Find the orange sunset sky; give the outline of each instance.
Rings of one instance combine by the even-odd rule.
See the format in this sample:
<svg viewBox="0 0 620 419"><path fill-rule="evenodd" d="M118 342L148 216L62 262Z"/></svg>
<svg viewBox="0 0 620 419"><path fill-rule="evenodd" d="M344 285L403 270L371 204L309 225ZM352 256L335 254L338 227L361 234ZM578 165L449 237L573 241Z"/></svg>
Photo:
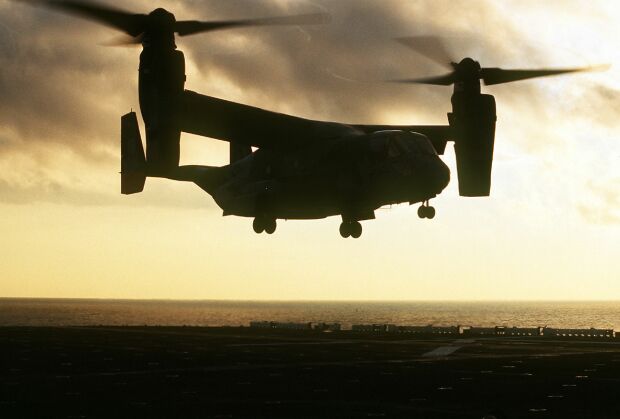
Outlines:
<svg viewBox="0 0 620 419"><path fill-rule="evenodd" d="M395 36L434 35L445 37L456 59L471 55L484 66L509 68L586 66L609 62L608 71L540 79L482 88L497 98L498 114L492 194L488 199L458 197L454 152L450 144L443 160L451 167L453 182L433 203L438 213L433 221L417 219L416 205L377 210L377 220L363 222L364 232L360 240L342 239L338 233L339 218L311 221L280 221L275 235L255 235L250 219L223 217L211 197L192 184L148 178L143 194L120 196L120 115L138 107L137 68L140 49L100 46L118 35L108 27L16 1L0 1L0 297L44 297L343 300L525 300L620 299L620 6L609 0L492 1L474 0L385 1L353 0L311 1L253 0L165 1L127 0L122 8L141 13L163 6L181 19L224 19L328 11L332 22L323 26L237 29L178 39L177 46L186 54L187 89L234 101L309 118L355 123L444 124L450 107L450 87L393 85L380 80L441 74L444 69L393 41ZM227 164L227 143L183 134L182 164Z"/></svg>

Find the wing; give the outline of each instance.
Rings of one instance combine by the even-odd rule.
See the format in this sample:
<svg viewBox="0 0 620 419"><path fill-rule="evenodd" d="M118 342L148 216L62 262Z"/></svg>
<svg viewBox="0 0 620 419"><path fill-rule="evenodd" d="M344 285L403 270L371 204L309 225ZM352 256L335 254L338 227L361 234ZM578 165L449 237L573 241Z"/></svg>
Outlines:
<svg viewBox="0 0 620 419"><path fill-rule="evenodd" d="M455 138L449 125L370 125L353 125L351 126L365 133L387 130L392 130L413 131L425 135L432 143L438 154L443 155L446 146L446 142Z"/></svg>
<svg viewBox="0 0 620 419"><path fill-rule="evenodd" d="M312 143L334 139L347 135L363 133L349 125L311 120L265 110L200 94L186 90L183 94L183 107L179 119L181 130L185 132L222 140L261 148L290 150L302 148Z"/></svg>

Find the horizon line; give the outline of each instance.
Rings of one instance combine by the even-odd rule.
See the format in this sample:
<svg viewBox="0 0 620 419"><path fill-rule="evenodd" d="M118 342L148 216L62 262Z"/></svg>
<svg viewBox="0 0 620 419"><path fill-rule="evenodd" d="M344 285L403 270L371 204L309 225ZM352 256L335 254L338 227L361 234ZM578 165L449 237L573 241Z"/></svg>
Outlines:
<svg viewBox="0 0 620 419"><path fill-rule="evenodd" d="M237 299L227 298L170 298L158 297L154 298L140 297L51 297L29 296L0 296L0 301L5 300L71 300L112 301L159 301L182 302L245 302L268 303L476 303L513 302L517 303L524 302L530 303L535 302L547 303L558 302L620 302L620 298L616 299L417 299L375 299L371 300L367 299L255 299L241 298Z"/></svg>

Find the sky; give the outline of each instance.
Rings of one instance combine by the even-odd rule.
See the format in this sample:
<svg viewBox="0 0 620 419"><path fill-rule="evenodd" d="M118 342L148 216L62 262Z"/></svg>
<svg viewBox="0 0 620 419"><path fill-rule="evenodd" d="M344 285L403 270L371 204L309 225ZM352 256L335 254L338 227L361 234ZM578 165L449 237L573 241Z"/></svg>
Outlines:
<svg viewBox="0 0 620 419"><path fill-rule="evenodd" d="M377 210L377 219L363 222L364 233L358 240L340 238L338 217L312 221L279 221L275 235L256 235L248 218L224 217L212 198L193 184L148 178L143 194L120 195L120 115L138 107L137 68L140 49L101 46L118 34L94 23L15 1L0 1L0 297L60 297L279 300L620 300L620 7L608 0L505 0L375 0L250 0L168 1L126 0L122 8L141 13L163 6L179 19L227 19L325 11L332 15L330 24L310 27L236 29L176 39L186 58L187 90L303 117L348 123L407 124L445 124L450 107L450 87L393 85L381 80L439 75L445 70L394 41L395 37L423 35L443 36L456 60L470 55L484 66L510 68L586 66L609 63L608 71L533 80L482 88L496 98L498 109L492 191L490 198L458 197L454 152L450 144L444 157L454 180L432 204L438 211L434 221L418 219L415 206L403 205ZM182 134L182 164L224 165L228 158L228 143Z"/></svg>

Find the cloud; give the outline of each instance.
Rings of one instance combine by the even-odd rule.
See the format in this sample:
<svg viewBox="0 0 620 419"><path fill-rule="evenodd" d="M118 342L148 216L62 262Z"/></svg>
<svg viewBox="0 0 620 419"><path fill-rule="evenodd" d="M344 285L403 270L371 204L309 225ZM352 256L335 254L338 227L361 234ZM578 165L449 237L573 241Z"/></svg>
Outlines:
<svg viewBox="0 0 620 419"><path fill-rule="evenodd" d="M607 182L596 182L592 181L588 182L588 188L594 199L590 200L587 205L583 204L578 205L578 211L585 219L592 223L609 225L614 224L620 224L620 176Z"/></svg>
<svg viewBox="0 0 620 419"><path fill-rule="evenodd" d="M445 37L457 61L469 55L492 65L501 63L504 56L520 48L524 57L530 57L533 50L518 42L500 43L506 39L519 39L519 30L497 16L497 11L491 4L476 8L466 7L470 2L450 2L354 1L314 1L308 4L331 13L333 18L330 26L299 29L245 29L232 35L237 42L229 47L229 35L212 34L180 41L202 75L190 74L191 80L197 79L216 92L218 79L225 78L243 91L237 97L260 106L272 106L295 109L309 117L348 121L383 122L390 113L410 116L400 122L420 122L445 123L445 111L449 109L450 88L431 86L407 86L384 83L385 79L441 74L447 70L393 41L395 37L423 34L433 34ZM496 33L496 38L483 43L478 24L486 21L488 30ZM240 2L233 2L217 11L217 15L231 16ZM258 7L252 7L247 13L259 15ZM228 48L242 53L221 53ZM458 14L448 13L453 9L462 9ZM293 2L301 11L301 4Z"/></svg>
<svg viewBox="0 0 620 419"><path fill-rule="evenodd" d="M369 0L263 1L244 0L178 1L161 3L180 19L221 19L329 11L333 17L330 25L299 28L254 28L223 31L178 39L178 47L185 52L188 65L188 88L199 92L311 118L364 123L445 123L451 90L443 87L394 85L381 82L385 79L440 74L446 70L392 41L393 37L426 34L446 36L457 60L469 54L487 66L551 65L544 40L532 40L514 10L520 3L505 4L492 1L443 0L407 2L396 0L374 1ZM76 169L94 165L102 176L112 176L118 169L119 117L131 108L137 108L137 68L139 48L107 48L97 45L115 36L115 31L81 19L7 0L0 3L0 151L1 166L13 176L35 172L39 169L70 172L59 184L20 186L1 173L3 199L23 202L38 199L56 200L63 195L70 202L104 202L95 183L90 197L72 179L80 176ZM568 105L548 106L555 94L533 81L487 89L497 96L504 137L527 148L540 146L539 136L551 141L556 133L551 129ZM617 107L611 87L593 85L588 105L577 109L582 118L590 118L598 124L617 124ZM122 4L125 9L138 12L148 11L159 4L144 0L130 0ZM78 164L60 167L55 162L57 152L69 153ZM10 164L15 155L31 154L29 164ZM539 14L549 13L563 3L540 8ZM616 113L600 115L601 106L614 107ZM73 190L75 195L52 194L49 190Z"/></svg>
<svg viewBox="0 0 620 419"><path fill-rule="evenodd" d="M599 125L607 127L617 132L620 127L620 101L617 99L620 98L620 89L603 85L588 83L582 90L582 94L575 98L575 103L580 103L582 109L586 110L585 114L578 115L582 118L587 118Z"/></svg>

